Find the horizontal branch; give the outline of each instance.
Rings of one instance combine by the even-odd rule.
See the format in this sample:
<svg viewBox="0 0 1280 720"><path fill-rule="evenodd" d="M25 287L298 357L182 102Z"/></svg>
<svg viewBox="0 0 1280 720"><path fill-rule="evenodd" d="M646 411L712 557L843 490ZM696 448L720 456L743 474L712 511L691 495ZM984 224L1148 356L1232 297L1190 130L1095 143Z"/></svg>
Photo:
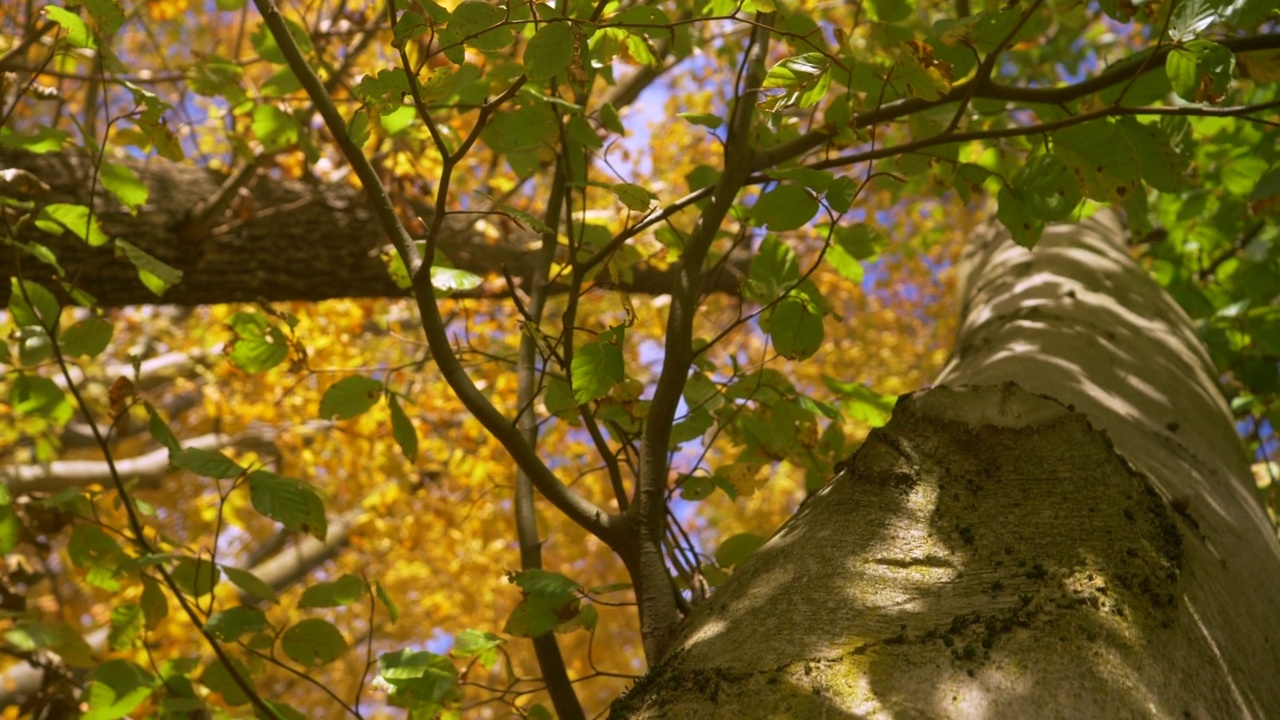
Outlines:
<svg viewBox="0 0 1280 720"><path fill-rule="evenodd" d="M957 82L949 92L934 101L914 97L897 100L855 115L851 127L863 128L897 120L927 110L958 102L966 98L1000 100L1030 105L1059 105L1071 102L1125 82L1136 75L1157 70L1163 72L1166 57L1172 48L1166 45L1155 49L1148 58L1129 58L1092 77L1078 83L1053 87L1024 87L1004 85L986 78L980 79L977 88L970 87L964 82ZM838 132L836 128L822 127L792 140L758 152L752 170L761 171L797 158L832 141ZM1245 52L1280 48L1280 33L1254 36L1221 39L1217 41L1234 52Z"/></svg>
<svg viewBox="0 0 1280 720"><path fill-rule="evenodd" d="M111 481L111 470L104 460L58 460L49 463L24 465L14 464L0 468L0 480L14 496L37 492L53 494L67 489L83 487L94 484L109 485ZM274 442L280 433L279 428L263 425L234 435L211 433L182 441L183 447L189 449L215 450L226 447L237 447L264 453L279 454ZM155 488L171 470L169 449L163 447L140 455L115 460L116 469L121 476L138 479L144 487Z"/></svg>
<svg viewBox="0 0 1280 720"><path fill-rule="evenodd" d="M73 282L108 307L138 304L192 305L258 301L308 301L352 297L403 297L409 293L393 284L382 255L387 240L364 193L346 182L280 180L262 174L242 188L219 218L193 218L227 184L226 174L152 157L146 161L116 160L130 167L149 188L148 201L136 216L114 203L100 187L95 194L95 210L108 236L122 238L184 273L182 281L159 299L138 280L135 268L108 248L90 248L70 232L55 237L26 223L16 240L50 247ZM486 278L480 287L451 297L504 297L510 292L504 274L520 282L530 277L540 236L498 213L485 218L489 231L477 229L475 213L446 217L436 246L456 267ZM0 169L17 168L31 173L50 188L27 198L41 205L51 203L89 204L91 169L89 158L73 150L37 154L0 147ZM619 278L616 287L640 295L666 294L671 288L674 270L641 265L630 278ZM21 257L21 274L63 294L52 279L52 268L28 256ZM748 259L744 257L710 289L735 295ZM18 254L7 248L0 255L0 273L18 276ZM0 284L0 306L7 306L10 290L8 283Z"/></svg>

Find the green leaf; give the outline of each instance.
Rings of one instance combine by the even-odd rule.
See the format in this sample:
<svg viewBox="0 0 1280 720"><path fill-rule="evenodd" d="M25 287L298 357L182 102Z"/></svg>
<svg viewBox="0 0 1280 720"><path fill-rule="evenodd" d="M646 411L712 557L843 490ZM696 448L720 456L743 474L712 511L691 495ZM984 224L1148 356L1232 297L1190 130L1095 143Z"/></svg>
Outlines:
<svg viewBox="0 0 1280 720"><path fill-rule="evenodd" d="M121 239L116 239L115 246L137 270L139 279L150 291L158 297L162 296L167 290L181 280L183 273L130 243Z"/></svg>
<svg viewBox="0 0 1280 720"><path fill-rule="evenodd" d="M110 621L110 628L108 636L108 644L111 649L118 651L130 648L141 633L145 625L145 618L141 605L134 603L126 603L115 606L112 610Z"/></svg>
<svg viewBox="0 0 1280 720"><path fill-rule="evenodd" d="M711 415L706 408L698 408L690 411L686 417L673 425L669 441L669 447L673 449L686 442L702 436L714 423Z"/></svg>
<svg viewBox="0 0 1280 720"><path fill-rule="evenodd" d="M54 343L49 338L49 333L45 333L45 328L35 327L20 328L14 339L18 341L18 365L37 365L54 356Z"/></svg>
<svg viewBox="0 0 1280 720"><path fill-rule="evenodd" d="M149 196L149 190L132 169L124 165L104 160L99 167L99 179L104 187L132 212L135 212L145 204Z"/></svg>
<svg viewBox="0 0 1280 720"><path fill-rule="evenodd" d="M442 267L433 265L430 269L430 278L432 286L438 290L448 293L471 290L482 285L483 278L473 273L461 269Z"/></svg>
<svg viewBox="0 0 1280 720"><path fill-rule="evenodd" d="M169 450L171 455L181 450L180 442L159 414L155 407L148 402L143 402L149 417L148 429L154 439Z"/></svg>
<svg viewBox="0 0 1280 720"><path fill-rule="evenodd" d="M176 135L168 126L158 119L152 121L144 117L136 120L136 126L150 144L157 154L166 159L176 162L182 161L185 157L181 144ZM145 145L138 145L146 149Z"/></svg>
<svg viewBox="0 0 1280 720"><path fill-rule="evenodd" d="M789 180L801 185L817 194L825 193L835 180L834 174L828 171L802 167L791 167L769 171L769 176L779 180Z"/></svg>
<svg viewBox="0 0 1280 720"><path fill-rule="evenodd" d="M893 77L894 82L903 84L909 94L929 102L935 101L951 90L950 69L945 63L936 60L933 56L933 47L922 43L914 42L907 45L900 54L901 62L895 69Z"/></svg>
<svg viewBox="0 0 1280 720"><path fill-rule="evenodd" d="M587 119L581 115L575 115L570 116L566 125L566 137L585 148L598 150L604 146L603 141Z"/></svg>
<svg viewBox="0 0 1280 720"><path fill-rule="evenodd" d="M170 462L175 467L187 470L201 476L218 479L226 479L238 477L247 471L220 451L208 450L197 448L185 448L171 454Z"/></svg>
<svg viewBox="0 0 1280 720"><path fill-rule="evenodd" d="M53 344L45 330L37 326L28 326L19 329L14 337L19 343L18 365L33 366L39 364L52 357Z"/></svg>
<svg viewBox="0 0 1280 720"><path fill-rule="evenodd" d="M548 80L564 72L572 62L576 45L571 26L566 22L551 22L540 28L528 42L523 57L526 76L532 83Z"/></svg>
<svg viewBox="0 0 1280 720"><path fill-rule="evenodd" d="M682 394L686 403L691 409L704 408L708 410L714 410L724 405L725 400L718 386L702 372L695 372L687 380Z"/></svg>
<svg viewBox="0 0 1280 720"><path fill-rule="evenodd" d="M65 41L74 48L97 48L96 39L86 23L76 14L62 7L48 5L43 8L46 17L60 26L65 33Z"/></svg>
<svg viewBox="0 0 1280 720"><path fill-rule="evenodd" d="M215 660L206 667L200 677L200 682L211 690L221 695L223 699L228 705L237 706L250 703L250 699L235 681L232 674L221 660ZM242 662L235 658L230 658L238 676L247 681L251 678L249 670Z"/></svg>
<svg viewBox="0 0 1280 720"><path fill-rule="evenodd" d="M874 11L875 18L881 22L890 23L896 23L906 19L914 12L914 0L872 0L871 6Z"/></svg>
<svg viewBox="0 0 1280 720"><path fill-rule="evenodd" d="M277 605L281 600L272 588L250 571L228 566L222 566L223 571L228 579L235 585L250 596Z"/></svg>
<svg viewBox="0 0 1280 720"><path fill-rule="evenodd" d="M389 402L393 437L407 460L411 463L416 462L418 451L418 439L415 428L403 409L395 395L388 395Z"/></svg>
<svg viewBox="0 0 1280 720"><path fill-rule="evenodd" d="M347 122L346 128L349 137L355 146L362 147L370 136L370 113L367 107L356 110Z"/></svg>
<svg viewBox="0 0 1280 720"><path fill-rule="evenodd" d="M266 24L259 24L257 29L250 37L250 41L261 58L271 63L281 65L287 64L286 58ZM314 47L305 28L289 18L283 18L289 34L301 53L305 56L313 53Z"/></svg>
<svg viewBox="0 0 1280 720"><path fill-rule="evenodd" d="M89 673L90 684L82 700L88 706L88 710L80 716L83 720L112 720L125 717L145 701L160 683L154 675L135 663L122 659L112 659L104 662Z"/></svg>
<svg viewBox="0 0 1280 720"><path fill-rule="evenodd" d="M17 649L30 652L47 647L55 651L67 665L77 668L87 668L99 665L94 652L81 635L79 629L64 623L43 623L26 620L18 620L13 627L3 632L3 639Z"/></svg>
<svg viewBox="0 0 1280 720"><path fill-rule="evenodd" d="M762 108L772 112L776 112L792 106L807 108L813 106L823 98L830 87L831 79L829 71L830 62L822 53L807 53L783 59L770 68L763 83L765 89L783 89L783 93L770 95L760 103Z"/></svg>
<svg viewBox="0 0 1280 720"><path fill-rule="evenodd" d="M396 690L393 696L403 697L420 704L437 704L442 702L454 692L458 681L456 669L447 657L424 651L413 651L404 649L381 655L378 660L379 677Z"/></svg>
<svg viewBox="0 0 1280 720"><path fill-rule="evenodd" d="M1224 98L1234 69L1235 55L1226 47L1207 40L1194 40L1173 49L1166 58L1166 73L1175 92L1184 100L1197 103L1217 103Z"/></svg>
<svg viewBox="0 0 1280 720"><path fill-rule="evenodd" d="M1069 216L1082 199L1076 177L1064 162L1054 154L1040 153L1031 158L1015 175L1012 182L1015 194L1025 212L1034 220L1051 221L1062 220Z"/></svg>
<svg viewBox="0 0 1280 720"><path fill-rule="evenodd" d="M676 487L680 488L680 499L692 502L697 502L711 496L716 490L716 486L707 475L683 475L676 479Z"/></svg>
<svg viewBox="0 0 1280 720"><path fill-rule="evenodd" d="M354 418L364 413L373 407L382 396L384 388L383 382L358 375L342 379L330 386L325 392L321 400L319 410L320 417L325 420Z"/></svg>
<svg viewBox="0 0 1280 720"><path fill-rule="evenodd" d="M403 68L382 68L375 74L365 75L354 89L355 94L380 115L401 107L403 97L410 92L409 79Z"/></svg>
<svg viewBox="0 0 1280 720"><path fill-rule="evenodd" d="M822 316L805 302L794 298L788 298L777 304L769 315L767 330L772 338L775 349L784 357L795 360L809 358L820 348L824 335Z"/></svg>
<svg viewBox="0 0 1280 720"><path fill-rule="evenodd" d="M263 372L283 362L289 353L289 344L283 332L260 313L237 312L227 321L227 325L236 336L230 343L231 351L229 358L233 365L244 371L252 373Z"/></svg>
<svg viewBox="0 0 1280 720"><path fill-rule="evenodd" d="M240 606L213 613L204 624L204 629L211 634L225 642L237 642L242 635L249 633L256 633L266 631L270 625L263 611L255 607Z"/></svg>
<svg viewBox="0 0 1280 720"><path fill-rule="evenodd" d="M1248 196L1257 188L1260 181L1268 169L1268 162L1262 158L1252 154L1245 154L1234 158L1223 166L1221 172L1221 181L1224 188L1229 192L1238 196Z"/></svg>
<svg viewBox="0 0 1280 720"><path fill-rule="evenodd" d="M67 545L67 553L73 564L81 568L105 565L113 568L127 557L117 541L97 526L80 523L75 526Z"/></svg>
<svg viewBox="0 0 1280 720"><path fill-rule="evenodd" d="M1139 162L1142 179L1153 188L1162 192L1173 193L1181 192L1188 187L1186 175L1190 163L1180 156L1174 148L1167 132L1161 126L1142 123L1132 116L1118 119L1117 125L1134 150Z"/></svg>
<svg viewBox="0 0 1280 720"><path fill-rule="evenodd" d="M396 623L399 618L399 611L394 601L379 581L375 581L374 585L375 593L379 601L383 604L387 611L392 624Z"/></svg>
<svg viewBox="0 0 1280 720"><path fill-rule="evenodd" d="M323 542L327 534L327 520L324 513L323 501L314 488L300 480L280 476L264 470L257 470L248 475L251 501L255 509L263 515L282 523L287 529L309 533Z"/></svg>
<svg viewBox="0 0 1280 720"><path fill-rule="evenodd" d="M735 567L740 565L765 543L765 538L759 535L748 533L741 533L729 537L721 543L715 554L716 563L723 568Z"/></svg>
<svg viewBox="0 0 1280 720"><path fill-rule="evenodd" d="M973 17L973 43L978 52L984 55L992 53L999 49L1004 42L1010 38L1010 34L1017 25L1021 15L1021 9L1017 6L1007 6L1003 9L986 11L978 13Z"/></svg>
<svg viewBox="0 0 1280 720"><path fill-rule="evenodd" d="M15 413L20 416L31 416L44 418L59 427L71 418L72 409L65 392L53 381L43 377L20 374L13 382L10 388L9 401Z"/></svg>
<svg viewBox="0 0 1280 720"><path fill-rule="evenodd" d="M498 153L507 154L529 151L541 151L550 146L554 146L558 141L559 126L555 116L546 102L536 102L519 108L512 112L496 114L482 132L482 138L489 147Z"/></svg>
<svg viewBox="0 0 1280 720"><path fill-rule="evenodd" d="M510 579L524 590L524 598L511 614L504 626L504 632L523 637L538 637L552 631L561 622L560 618L571 618L577 615L579 600L577 596L580 586L562 574L538 569L531 569L512 575Z"/></svg>
<svg viewBox="0 0 1280 720"><path fill-rule="evenodd" d="M64 355L71 357L80 357L93 358L105 350L113 335L113 326L108 322L97 316L90 316L73 324L61 332L59 343Z"/></svg>
<svg viewBox="0 0 1280 720"><path fill-rule="evenodd" d="M283 634L281 640L281 648L287 656L299 664L310 667L325 665L335 660L346 651L348 644L336 627L325 620L312 618L303 620L289 628Z"/></svg>
<svg viewBox="0 0 1280 720"><path fill-rule="evenodd" d="M208 559L200 558L182 557L177 560L170 572L175 583L184 594L197 598L210 594L219 581L221 574L217 566Z"/></svg>
<svg viewBox="0 0 1280 720"><path fill-rule="evenodd" d="M797 229L805 225L819 210L818 200L804 187L796 184L782 184L763 194L752 208L751 215L753 223L760 226L767 226L769 230L777 232Z"/></svg>
<svg viewBox="0 0 1280 720"><path fill-rule="evenodd" d="M615 24L621 26L628 26L629 30L652 37L670 37L671 18L661 9L652 5L635 5L624 10L610 18L610 24Z"/></svg>
<svg viewBox="0 0 1280 720"><path fill-rule="evenodd" d="M841 409L849 419L875 427L883 426L888 420L897 400L896 396L882 396L860 383L839 381L824 375L823 382L832 392L841 397Z"/></svg>
<svg viewBox="0 0 1280 720"><path fill-rule="evenodd" d="M548 412L557 417L572 421L578 419L578 404L575 399L568 383L559 378L552 377L548 381L543 401Z"/></svg>
<svg viewBox="0 0 1280 720"><path fill-rule="evenodd" d="M655 196L645 188L631 183L620 183L612 185L611 189L620 201L630 210L637 212L647 212L651 206Z"/></svg>
<svg viewBox="0 0 1280 720"><path fill-rule="evenodd" d="M571 376L575 401L581 405L605 396L616 384L625 378L625 367L620 342L621 338L618 332L618 340L605 339L585 344L574 354L571 367ZM602 338L613 333L602 333Z"/></svg>
<svg viewBox="0 0 1280 720"><path fill-rule="evenodd" d="M1280 165L1273 165L1260 176L1249 192L1248 200L1253 203L1270 200L1280 196Z"/></svg>
<svg viewBox="0 0 1280 720"><path fill-rule="evenodd" d="M540 219L529 213L507 204L500 205L500 211L508 214L521 226L533 232L540 233L553 233L556 231ZM581 116L574 116L575 119L581 119Z"/></svg>
<svg viewBox="0 0 1280 720"><path fill-rule="evenodd" d="M786 244L780 241L774 235L767 235L761 243L759 249L753 257L748 272L748 282L744 287L744 293L749 299L765 302L772 301L800 280L800 274L798 262L794 251Z"/></svg>
<svg viewBox="0 0 1280 720"><path fill-rule="evenodd" d="M556 600L562 600L572 596L581 588L577 583L561 573L537 569L532 569L515 573L509 580L523 589L527 594L547 597Z"/></svg>
<svg viewBox="0 0 1280 720"><path fill-rule="evenodd" d="M322 582L306 589L299 603L300 608L336 607L346 606L359 601L369 593L369 586L359 575L347 574L337 580L329 582Z"/></svg>
<svg viewBox="0 0 1280 720"><path fill-rule="evenodd" d="M604 103L599 110L599 119L602 126L611 132L621 135L625 135L625 128L615 107L610 103Z"/></svg>
<svg viewBox="0 0 1280 720"><path fill-rule="evenodd" d="M297 145L300 135L300 128L293 116L270 104L262 104L254 108L252 116L252 129L254 134L262 144L263 148L266 152L275 152Z"/></svg>
<svg viewBox="0 0 1280 720"><path fill-rule="evenodd" d="M1045 225L1044 221L1035 218L1025 203L1018 194L1006 187L1002 187L998 195L997 217L1010 233L1013 240L1018 244L1029 249L1033 247L1043 232Z"/></svg>
<svg viewBox="0 0 1280 720"><path fill-rule="evenodd" d="M836 244L853 258L859 261L867 260L876 257L888 241L879 229L872 225L865 223L854 223L836 226L833 232L833 238Z"/></svg>
<svg viewBox="0 0 1280 720"><path fill-rule="evenodd" d="M168 614L168 597L157 581L145 575L141 578L143 586L140 603L144 616L146 628L150 630L155 630Z"/></svg>
<svg viewBox="0 0 1280 720"><path fill-rule="evenodd" d="M47 289L36 283L11 277L11 294L9 305L12 323L20 328L31 326L40 327L47 331L55 328L58 322L61 308L59 302Z"/></svg>
<svg viewBox="0 0 1280 720"><path fill-rule="evenodd" d="M456 636L454 646L449 653L455 657L467 659L476 659L479 664L486 668L491 667L496 661L498 657L498 649L503 642L500 637L491 633L467 628Z"/></svg>
<svg viewBox="0 0 1280 720"><path fill-rule="evenodd" d="M837 243L829 246L824 257L841 276L854 283L860 284L864 277L864 269L861 263L839 244Z"/></svg>
<svg viewBox="0 0 1280 720"><path fill-rule="evenodd" d="M677 114L678 116L696 125L707 127L711 129L717 129L723 125L724 119L718 115L710 113L701 113L685 112Z"/></svg>
<svg viewBox="0 0 1280 720"><path fill-rule="evenodd" d="M424 16L412 10L407 10L397 18L393 31L392 46L398 49L404 48L409 40L427 33L431 30Z"/></svg>
<svg viewBox="0 0 1280 720"><path fill-rule="evenodd" d="M479 0L467 0L456 7L451 16L447 27L440 35L442 45L449 46L463 41L467 46L482 50L500 50L514 42L514 34L511 27L503 25L506 19L506 12L502 7ZM445 50L446 57L457 64L462 64L465 57L460 48Z"/></svg>
<svg viewBox="0 0 1280 720"><path fill-rule="evenodd" d="M1098 120L1062 129L1052 135L1053 152L1065 162L1075 176L1084 195L1089 198L1102 202L1121 204L1139 190L1139 162L1132 146L1113 122Z"/></svg>
<svg viewBox="0 0 1280 720"><path fill-rule="evenodd" d="M97 217L85 205L61 203L52 203L42 208L36 225L53 234L61 234L63 229L68 230L92 247L98 247L106 244L110 239L102 229Z"/></svg>
<svg viewBox="0 0 1280 720"><path fill-rule="evenodd" d="M563 633L581 628L589 631L594 629L598 623L599 619L599 615L598 611L594 605L586 605L582 607L580 603L576 603L581 607L575 614L567 620L558 622L554 629L558 632ZM561 619L557 616L557 620Z"/></svg>

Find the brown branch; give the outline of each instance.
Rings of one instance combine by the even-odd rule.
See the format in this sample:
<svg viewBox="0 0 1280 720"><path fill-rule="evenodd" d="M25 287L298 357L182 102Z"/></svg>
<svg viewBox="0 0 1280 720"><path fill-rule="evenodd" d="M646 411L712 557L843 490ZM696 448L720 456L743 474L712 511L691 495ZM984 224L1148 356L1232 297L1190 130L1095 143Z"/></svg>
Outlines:
<svg viewBox="0 0 1280 720"><path fill-rule="evenodd" d="M97 193L95 212L108 236L121 237L183 272L183 280L159 299L139 281L134 266L105 248L91 248L69 232L57 238L26 223L15 238L20 244L43 244L54 251L69 278L107 307L157 303L181 305L290 300L312 301L348 297L405 297L409 293L392 282L383 255L387 240L374 220L374 210L362 192L348 183L284 180L259 181L249 190L226 195L230 205L199 228L187 222L192 213L230 183L226 174L151 157L148 161L116 160L132 169L149 188L149 200L137 215L130 214L103 193ZM453 265L487 279L479 287L450 297L505 298L511 289L501 279L504 267L524 285L531 279L540 236L497 214L489 219L502 230L500 237L491 239L473 227L477 215L448 215L443 221L436 245ZM90 159L72 150L39 154L0 147L0 168L24 171L49 186L49 191L22 197L42 203L89 204ZM674 277L673 269L642 266L619 287L636 295L669 293ZM26 257L22 265L28 276L62 297L51 268ZM13 251L0 253L0 273L18 275ZM738 281L726 276L710 290L737 295ZM0 307L8 303L10 284L0 282ZM562 293L568 286L555 282L548 291ZM736 259L744 272L748 257Z"/></svg>

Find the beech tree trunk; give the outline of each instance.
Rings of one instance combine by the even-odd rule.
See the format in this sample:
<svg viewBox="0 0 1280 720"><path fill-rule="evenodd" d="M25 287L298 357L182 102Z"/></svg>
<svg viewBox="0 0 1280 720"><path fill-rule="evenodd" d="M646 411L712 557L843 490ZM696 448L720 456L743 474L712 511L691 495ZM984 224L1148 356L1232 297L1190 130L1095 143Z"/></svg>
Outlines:
<svg viewBox="0 0 1280 720"><path fill-rule="evenodd" d="M1248 464L1208 359L1180 308L1127 256L1115 218L1105 216L1050 229L1032 252L997 237L970 252L964 323L952 358L933 388L902 398L887 426L873 432L844 471L809 501L693 615L663 661L613 708L613 718L960 718L1280 718L1280 548L1255 496Z"/></svg>

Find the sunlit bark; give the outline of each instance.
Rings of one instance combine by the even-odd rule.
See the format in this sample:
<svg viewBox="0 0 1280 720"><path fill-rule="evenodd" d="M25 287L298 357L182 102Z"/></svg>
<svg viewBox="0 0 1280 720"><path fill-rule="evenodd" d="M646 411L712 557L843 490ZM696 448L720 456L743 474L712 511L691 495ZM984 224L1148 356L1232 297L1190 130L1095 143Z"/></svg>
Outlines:
<svg viewBox="0 0 1280 720"><path fill-rule="evenodd" d="M1255 497L1250 470L1209 363L1184 314L1132 261L1119 242L1119 224L1106 216L1051 229L1032 253L999 239L975 247L969 258L965 321L952 359L933 388L902 399L889 425L872 433L850 464L697 612L662 664L614 707L613 717L1280 717L1280 689L1272 675L1280 660L1280 549Z"/></svg>

